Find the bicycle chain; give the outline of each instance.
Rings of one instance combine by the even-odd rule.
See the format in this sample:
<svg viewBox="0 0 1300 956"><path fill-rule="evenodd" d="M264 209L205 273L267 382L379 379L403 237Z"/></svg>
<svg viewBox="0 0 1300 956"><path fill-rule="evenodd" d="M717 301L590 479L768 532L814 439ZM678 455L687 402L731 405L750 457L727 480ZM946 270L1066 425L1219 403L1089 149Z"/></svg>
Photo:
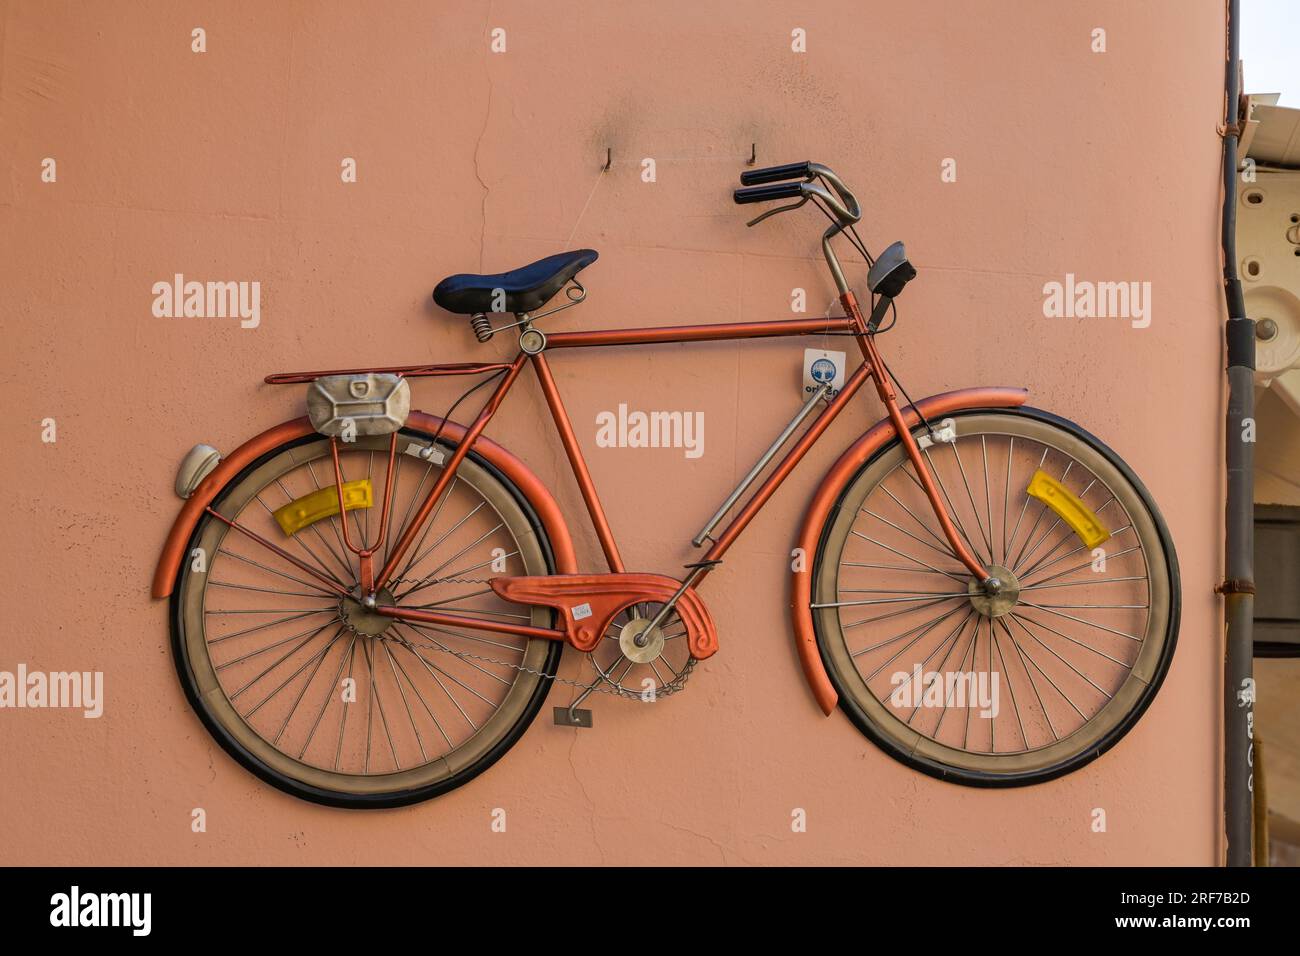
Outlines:
<svg viewBox="0 0 1300 956"><path fill-rule="evenodd" d="M474 661L502 666L584 690L589 690L625 699L648 702L641 692L632 691L612 683L604 676L599 676L599 683L594 684L561 677L518 664L468 652L454 650L448 647L431 644L419 644L406 640L410 645L444 652L467 662ZM661 687L656 687L651 701L670 696L683 690L699 659L691 656L680 673ZM478 580L458 578L443 578L428 583L488 584L488 580ZM396 577L393 584L412 583ZM610 672L617 665L617 661L609 667Z"/></svg>

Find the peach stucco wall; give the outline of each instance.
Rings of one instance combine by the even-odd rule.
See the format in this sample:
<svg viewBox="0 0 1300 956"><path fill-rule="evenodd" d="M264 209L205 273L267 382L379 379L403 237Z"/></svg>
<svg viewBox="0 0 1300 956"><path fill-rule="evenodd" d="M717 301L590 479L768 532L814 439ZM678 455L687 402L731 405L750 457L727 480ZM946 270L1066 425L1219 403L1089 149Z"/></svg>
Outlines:
<svg viewBox="0 0 1300 956"><path fill-rule="evenodd" d="M806 2L72 3L0 2L0 316L3 322L4 597L0 669L103 670L107 700L101 720L57 710L0 710L0 861L15 863L1215 863L1220 849L1220 622L1212 588L1220 561L1220 347L1216 236L1224 13L1218 0ZM427 300L434 282L451 271L499 271L565 248L592 245L602 258L583 275L591 297L551 329L788 317L792 288L806 288L815 315L833 292L816 253L821 220L809 210L748 230L728 194L754 142L761 165L810 158L832 165L859 191L872 248L902 237L920 271L883 346L913 396L971 384L1022 384L1045 406L1101 435L1142 474L1167 517L1183 564L1185 597L1180 648L1163 691L1133 734L1085 771L1029 790L979 791L936 782L884 757L839 714L823 718L801 679L787 621L788 551L817 475L878 413L864 397L780 493L705 588L723 646L684 693L651 710L600 698L593 731L556 728L545 711L519 745L483 777L443 798L403 810L356 814L302 803L254 780L211 741L183 699L169 655L165 604L147 597L153 561L179 503L170 489L179 455L199 439L224 449L300 411L301 391L260 384L270 370L506 357L507 336L484 346ZM794 410L802 348L799 340L556 355L552 363L630 567L669 572L696 554L687 540ZM556 488L588 567L599 555L529 377L489 430ZM595 447L595 415L618 406L705 412L706 454ZM153 317L151 285L170 276L262 282L261 324ZM1043 318L1042 285L1065 276L1153 283L1153 323ZM445 409L450 388L417 383L418 406ZM340 182L342 158L358 160L358 182ZM488 51L492 28L506 29L506 53ZM490 831L492 809L508 810L507 833ZM192 28L207 30L207 53L191 53ZM206 809L207 833L190 832L193 808ZM807 833L791 832L792 809L807 810ZM57 419L57 443L40 441L44 418ZM957 182L940 182L945 157L957 159ZM791 52L792 29L806 30L807 53ZM640 179L644 157L657 160L657 182ZM57 160L57 182L41 182L44 158ZM1106 29L1107 52L1090 50L1095 27ZM1091 830L1096 807L1107 810L1107 832Z"/></svg>

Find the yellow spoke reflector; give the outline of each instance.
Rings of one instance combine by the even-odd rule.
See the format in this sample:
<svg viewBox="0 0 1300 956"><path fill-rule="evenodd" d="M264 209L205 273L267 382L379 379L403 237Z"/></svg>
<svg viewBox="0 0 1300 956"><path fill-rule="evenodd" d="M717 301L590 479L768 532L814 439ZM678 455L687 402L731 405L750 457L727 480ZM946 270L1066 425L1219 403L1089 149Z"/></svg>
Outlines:
<svg viewBox="0 0 1300 956"><path fill-rule="evenodd" d="M290 536L319 520L339 514L339 497L336 485L331 485L298 498L273 512L274 517L286 536ZM370 478L345 482L343 486L344 507L348 510L372 507L373 495Z"/></svg>
<svg viewBox="0 0 1300 956"><path fill-rule="evenodd" d="M1073 530L1086 547L1095 548L1110 537L1110 533L1093 512L1058 481L1040 469L1035 472L1027 488L1027 493L1042 502Z"/></svg>

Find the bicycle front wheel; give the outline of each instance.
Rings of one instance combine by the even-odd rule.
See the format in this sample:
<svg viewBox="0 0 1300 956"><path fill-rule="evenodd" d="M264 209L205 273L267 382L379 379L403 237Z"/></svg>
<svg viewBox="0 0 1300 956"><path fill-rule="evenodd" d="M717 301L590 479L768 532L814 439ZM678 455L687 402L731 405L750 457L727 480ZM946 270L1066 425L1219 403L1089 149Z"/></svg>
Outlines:
<svg viewBox="0 0 1300 956"><path fill-rule="evenodd" d="M975 786L1013 786L1041 782L1077 769L1113 746L1133 725L1155 696L1173 655L1179 618L1180 590L1176 555L1166 527L1147 490L1114 452L1075 424L1036 409L969 412L952 416L956 437L923 450L943 501L965 543L1004 585L999 595L987 596L953 554L900 442L883 447L850 481L823 528L813 569L812 618L821 655L845 712L862 732L894 758L936 777Z"/></svg>

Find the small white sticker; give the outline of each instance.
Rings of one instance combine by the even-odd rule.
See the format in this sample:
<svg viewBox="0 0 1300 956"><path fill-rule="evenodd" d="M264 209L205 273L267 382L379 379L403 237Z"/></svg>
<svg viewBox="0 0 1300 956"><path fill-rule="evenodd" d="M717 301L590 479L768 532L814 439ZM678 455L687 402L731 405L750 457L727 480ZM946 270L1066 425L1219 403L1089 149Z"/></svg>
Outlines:
<svg viewBox="0 0 1300 956"><path fill-rule="evenodd" d="M589 603L583 603L572 608L571 612L574 620L581 620L592 616L592 609Z"/></svg>
<svg viewBox="0 0 1300 956"><path fill-rule="evenodd" d="M844 385L846 361L846 353L839 351L831 351L812 349L804 349L803 395L805 400L821 385L830 383L829 397L836 395Z"/></svg>

